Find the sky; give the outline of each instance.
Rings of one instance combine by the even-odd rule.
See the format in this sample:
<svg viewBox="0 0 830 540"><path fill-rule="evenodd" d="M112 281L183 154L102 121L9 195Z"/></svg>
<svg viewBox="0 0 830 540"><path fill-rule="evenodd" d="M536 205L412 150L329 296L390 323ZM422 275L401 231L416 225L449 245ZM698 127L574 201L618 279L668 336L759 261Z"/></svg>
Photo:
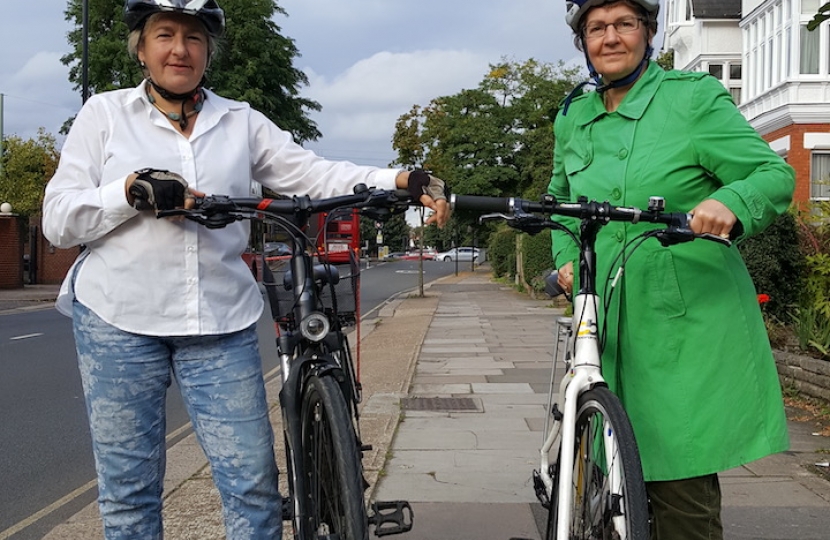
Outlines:
<svg viewBox="0 0 830 540"><path fill-rule="evenodd" d="M416 105L427 105L433 98L455 94L464 89L475 88L489 70L487 66L506 60L521 63L531 58L544 62L583 65L583 57L574 48L570 31L564 21L564 0L277 0L287 14L274 17L282 35L294 39L301 56L295 59L295 66L308 74L309 86L301 88L301 95L321 103L323 111L310 113L324 137L305 146L330 159L346 159L360 164L386 166L396 157L390 145L396 119ZM66 37L71 27L64 17L67 0L4 1L0 23L0 93L4 94L3 134L33 138L41 127L63 141L58 132L64 121L75 114L81 105L80 90L73 90L68 80L68 68L60 63L60 57L70 51Z"/></svg>
<svg viewBox="0 0 830 540"><path fill-rule="evenodd" d="M329 159L347 159L361 164L385 166L395 158L390 142L396 119L417 104L425 105L435 97L455 94L466 88L475 88L488 71L488 66L504 59L519 62L532 58L545 62L580 61L564 21L564 0L277 0L288 16L278 15L274 18L283 35L294 39L301 55L294 64L308 75L310 85L301 89L302 95L322 104L322 112L310 114L324 136L317 142L305 145ZM60 63L60 57L70 51L66 36L71 27L64 17L67 0L45 0L18 2L4 0L0 26L0 93L4 94L3 127L4 136L34 137L40 127L57 136L62 123L81 107L80 91L73 90L68 80L68 68Z"/></svg>

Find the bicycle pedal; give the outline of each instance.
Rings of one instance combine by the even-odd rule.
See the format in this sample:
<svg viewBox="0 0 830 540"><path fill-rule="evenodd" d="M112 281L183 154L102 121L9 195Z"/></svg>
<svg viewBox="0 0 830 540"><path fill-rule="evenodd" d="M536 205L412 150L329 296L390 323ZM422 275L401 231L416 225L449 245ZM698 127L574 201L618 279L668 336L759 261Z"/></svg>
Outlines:
<svg viewBox="0 0 830 540"><path fill-rule="evenodd" d="M414 514L408 501L402 501L373 501L370 505L371 514L368 519L369 523L375 526L375 536L380 537L395 534L405 533L412 530Z"/></svg>
<svg viewBox="0 0 830 540"><path fill-rule="evenodd" d="M533 484L535 493L537 498L541 504L545 509L550 509L550 499L548 495L547 496L547 491L542 480L539 471L534 470L532 474Z"/></svg>
<svg viewBox="0 0 830 540"><path fill-rule="evenodd" d="M292 521L294 516L293 497L282 497L282 521Z"/></svg>

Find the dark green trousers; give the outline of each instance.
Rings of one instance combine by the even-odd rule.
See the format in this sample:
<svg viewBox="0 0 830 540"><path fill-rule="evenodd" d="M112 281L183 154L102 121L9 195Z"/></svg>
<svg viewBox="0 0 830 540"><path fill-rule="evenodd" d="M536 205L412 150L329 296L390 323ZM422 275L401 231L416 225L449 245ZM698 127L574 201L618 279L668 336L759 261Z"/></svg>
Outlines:
<svg viewBox="0 0 830 540"><path fill-rule="evenodd" d="M721 493L717 473L705 476L674 481L646 482L646 489L650 500L651 526L651 540L723 540L723 528L721 518Z"/></svg>

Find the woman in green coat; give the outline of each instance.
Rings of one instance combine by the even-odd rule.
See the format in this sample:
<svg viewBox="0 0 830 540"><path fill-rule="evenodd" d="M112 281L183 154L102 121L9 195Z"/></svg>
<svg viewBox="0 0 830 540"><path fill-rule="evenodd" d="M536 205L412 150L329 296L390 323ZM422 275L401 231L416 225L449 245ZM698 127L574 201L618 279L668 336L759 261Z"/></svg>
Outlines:
<svg viewBox="0 0 830 540"><path fill-rule="evenodd" d="M737 248L700 240L665 248L651 239L632 252L615 287L613 301L604 318L607 335L603 359L605 377L629 413L639 445L653 516L652 539L722 538L720 492L717 473L789 448L786 422L776 369L752 282ZM652 39L657 27L658 0L568 1L568 20L599 89L568 100L555 122L554 172L548 191L564 202L584 197L617 205L646 207L650 196L665 197L667 212L693 212L692 229L738 239L760 232L789 207L794 187L794 172L747 123L720 82L707 74L664 70L650 60ZM602 228L597 241L597 286L605 297L618 270L609 266L629 241L653 225L612 223ZM553 252L562 285L570 291L579 250L565 234L553 232Z"/></svg>

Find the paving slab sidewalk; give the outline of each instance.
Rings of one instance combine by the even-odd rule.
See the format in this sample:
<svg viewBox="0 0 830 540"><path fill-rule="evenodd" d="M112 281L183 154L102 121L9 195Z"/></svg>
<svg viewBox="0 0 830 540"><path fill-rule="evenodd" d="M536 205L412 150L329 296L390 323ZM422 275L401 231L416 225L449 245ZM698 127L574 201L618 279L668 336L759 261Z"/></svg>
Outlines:
<svg viewBox="0 0 830 540"><path fill-rule="evenodd" d="M415 508L415 528L400 539L505 540L516 537L542 540L546 516L534 496L529 474L537 467L549 385L553 327L558 312L548 301L534 300L490 279L487 267L440 280L427 289L427 298L403 298L387 306L373 323L362 327L361 373L364 384L363 439L374 447L364 462L372 488L369 497L386 500L400 498L410 500ZM722 474L726 539L824 539L830 538L830 482L815 473L815 465L829 460L830 440L817 434L811 423L790 420L791 450ZM165 503L165 537L176 540L224 538L218 500L203 456L192 435L170 448ZM91 505L45 536L49 540L101 539L96 506ZM277 403L278 377L271 374L267 387L275 429L281 429ZM414 407L402 412L401 405Z"/></svg>

